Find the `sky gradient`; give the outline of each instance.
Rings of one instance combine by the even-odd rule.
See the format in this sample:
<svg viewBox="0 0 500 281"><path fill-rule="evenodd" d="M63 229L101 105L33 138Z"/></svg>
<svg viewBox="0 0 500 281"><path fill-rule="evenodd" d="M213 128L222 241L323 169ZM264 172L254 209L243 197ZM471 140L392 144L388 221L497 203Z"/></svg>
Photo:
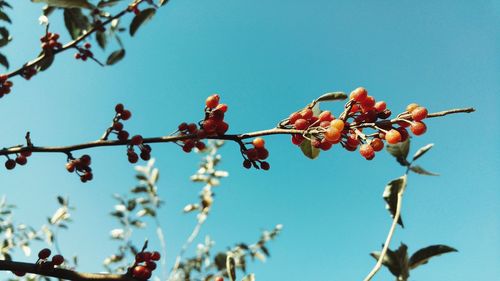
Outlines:
<svg viewBox="0 0 500 281"><path fill-rule="evenodd" d="M226 116L232 134L271 128L280 120L325 92L351 90L362 85L378 100L385 100L394 112L400 112L410 101L426 105L430 112L469 106L477 108L476 113L429 120L427 134L413 139L412 152L430 142L436 146L418 162L441 177L410 176L403 209L406 229L398 229L391 245L408 244L410 252L432 244L447 244L460 250L435 259L412 272L411 280L452 280L456 281L491 280L500 275L499 140L500 8L498 1L275 1L244 1L214 0L210 1L172 1L132 38L126 37L127 57L115 66L103 68L91 62L75 61L71 51L58 56L52 68L27 82L16 77L12 94L0 100L0 125L3 147L21 143L28 129L36 145L63 145L90 141L99 137L112 118L114 105L121 101L134 115L126 124L129 131L147 136L167 135L182 121L192 122L201 119L204 99L215 91L230 108ZM217 242L216 250L241 241L254 242L262 231L280 223L284 225L282 235L269 245L272 257L264 264L252 263L248 269L260 280L361 280L375 263L368 253L379 249L389 227L390 219L381 197L385 183L405 172L387 153L379 153L372 162L336 147L313 161L306 159L285 135L265 138L270 154L271 171L243 170L237 144L227 143L221 151L223 158L222 168L231 174L217 190L215 206L200 236L208 234ZM82 271L101 271L101 261L117 246L108 239L109 230L117 226L108 215L114 203L111 194L125 192L135 184L133 166L126 161L125 148L89 149L93 159L94 180L86 185L64 170L65 155L34 155L26 167L0 171L0 192L18 206L16 219L36 226L43 224L56 206L55 196L61 194L69 197L76 209L70 229L60 234L64 252L79 254ZM183 206L196 200L200 186L189 182L189 176L195 172L200 156L183 153L176 145L153 145L153 151L161 176L159 187L166 204L160 216L165 227L169 251L167 259L170 265L195 223L194 216L180 214ZM10 28L14 40L4 51L14 68L37 55L43 27L37 24L41 6L24 1L11 1L14 8L10 15L14 23ZM52 29L69 38L57 11L51 18ZM149 236L154 246L158 244L152 230L136 233L137 242ZM339 103L322 106L338 114L343 106ZM376 280L391 280L389 272L383 268ZM111 43L108 52L119 48ZM106 58L99 50L95 55Z"/></svg>

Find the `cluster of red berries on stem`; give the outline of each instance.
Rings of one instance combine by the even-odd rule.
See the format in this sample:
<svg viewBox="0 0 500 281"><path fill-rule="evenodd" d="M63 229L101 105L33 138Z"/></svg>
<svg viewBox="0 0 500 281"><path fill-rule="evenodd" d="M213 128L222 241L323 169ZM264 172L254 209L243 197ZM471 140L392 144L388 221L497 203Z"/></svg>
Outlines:
<svg viewBox="0 0 500 281"><path fill-rule="evenodd" d="M224 120L224 116L228 109L228 105L220 103L220 98L218 94L213 94L206 99L205 106L205 119L199 123L200 129L196 124L192 123L189 124L185 122L181 123L178 127L178 131L177 132L179 136L192 135L196 135L196 138L189 138L182 140L180 144L183 150L188 153L195 147L200 150L205 149L206 145L200 140L208 137L221 136L227 132L229 125Z"/></svg>
<svg viewBox="0 0 500 281"><path fill-rule="evenodd" d="M418 135L425 133L426 127L422 120L427 117L427 109L416 104L410 104L403 113L399 114L393 121L388 119L392 114L384 101L376 101L374 97L369 95L365 88L360 87L351 92L350 99L346 104L344 112L336 119L330 111L323 111L316 115L313 109L313 104L300 111L292 113L285 124L287 127L304 131L304 134L292 134L292 144L301 145L306 139L310 140L312 146L322 150L328 150L334 145L340 143L347 151L356 151L359 145L360 154L368 160L374 159L376 152L383 149L385 141L390 144L395 144L406 140L410 135L405 127L409 127L413 134ZM371 128L377 131L368 135L363 133L363 128Z"/></svg>
<svg viewBox="0 0 500 281"><path fill-rule="evenodd" d="M157 268L156 261L160 260L161 256L159 252L155 251L153 252L143 251L136 254L135 259L134 265L130 269L132 276L137 279L143 280L147 280L152 276L152 272Z"/></svg>
<svg viewBox="0 0 500 281"><path fill-rule="evenodd" d="M114 118L113 119L113 123L111 127L110 128L110 132L114 132L117 136L118 140L123 141L127 141L129 137L129 133L125 130L124 131L124 126L122 122L120 122L121 120L125 121L131 118L132 114L129 110L125 109L123 104L120 103L115 106L115 111L116 113Z"/></svg>
<svg viewBox="0 0 500 281"><path fill-rule="evenodd" d="M151 158L151 154L152 148L148 145L143 143L143 137L140 135L135 135L130 139L129 144L127 151L128 161L131 163L135 163L138 161L139 157L143 160L147 161ZM134 150L134 146L138 146L140 151L140 155L137 154Z"/></svg>
<svg viewBox="0 0 500 281"><path fill-rule="evenodd" d="M50 261L49 259L51 255L51 250L47 248L43 248L45 249L40 250L38 254L38 259L36 263L40 266L45 269L51 269L64 263L65 260L63 256L58 254L57 254L53 256L52 257ZM25 272L17 271L13 271L13 273L17 276L21 277L25 275L26 274Z"/></svg>
<svg viewBox="0 0 500 281"><path fill-rule="evenodd" d="M250 149L242 149L242 154L244 158L243 165L246 169L250 169L252 166L259 169L266 170L270 170L270 164L263 160L267 159L269 155L269 151L265 147L265 142L263 138L257 137L251 143L254 147Z"/></svg>
<svg viewBox="0 0 500 281"><path fill-rule="evenodd" d="M7 157L8 158L5 164L6 169L11 170L15 168L17 164L21 165L22 166L26 164L27 164L27 158L33 153L30 151L24 151L17 154L15 160Z"/></svg>
<svg viewBox="0 0 500 281"><path fill-rule="evenodd" d="M91 44L87 42L87 43L84 44L84 48L76 47L78 51L79 52L75 54L75 59L81 59L82 61L86 61L88 57L93 57L93 53L90 51L91 45Z"/></svg>
<svg viewBox="0 0 500 281"><path fill-rule="evenodd" d="M10 93L11 91L11 87L13 86L13 82L7 79L10 78L6 75L0 75L0 98Z"/></svg>
<svg viewBox="0 0 500 281"><path fill-rule="evenodd" d="M60 36L56 33L47 32L45 35L40 38L40 40L42 43L42 45L41 46L44 51L51 51L59 49L63 48L62 47L62 45L58 40Z"/></svg>
<svg viewBox="0 0 500 281"><path fill-rule="evenodd" d="M91 157L86 154L81 156L81 157L77 159L73 159L69 158L67 163L66 166L67 171L71 173L74 172L79 176L81 181L84 183L93 179L92 169L90 167L91 161Z"/></svg>

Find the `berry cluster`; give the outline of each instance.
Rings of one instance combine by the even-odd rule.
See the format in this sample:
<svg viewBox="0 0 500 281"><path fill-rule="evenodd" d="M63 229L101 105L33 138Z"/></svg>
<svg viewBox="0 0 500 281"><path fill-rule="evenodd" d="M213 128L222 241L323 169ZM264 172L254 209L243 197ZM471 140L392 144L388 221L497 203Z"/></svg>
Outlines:
<svg viewBox="0 0 500 281"><path fill-rule="evenodd" d="M91 161L91 157L86 154L77 159L68 159L66 166L67 171L71 173L74 172L79 176L81 181L84 183L93 179L92 169L90 167Z"/></svg>
<svg viewBox="0 0 500 281"><path fill-rule="evenodd" d="M228 131L229 126L224 120L224 116L227 111L228 107L226 104L219 104L220 99L219 95L213 94L206 99L205 118L202 124L202 128L207 136L212 136L223 135Z"/></svg>
<svg viewBox="0 0 500 281"><path fill-rule="evenodd" d="M123 104L120 103L115 106L115 111L116 113L114 118L113 119L113 124L111 128L111 131L117 134L117 136L118 140L123 141L127 141L129 137L129 133L125 130L123 130L123 123L119 121L121 120L125 121L131 118L131 113L129 110L125 109Z"/></svg>
<svg viewBox="0 0 500 281"><path fill-rule="evenodd" d="M183 150L187 153L191 152L194 147L195 147L200 150L202 150L206 148L206 147L205 143L200 140L207 136L205 131L202 129L198 129L197 125L193 123L187 124L189 123L182 122L178 127L179 136L195 134L197 137L194 139L188 139L182 140L182 144L181 145Z"/></svg>
<svg viewBox="0 0 500 281"><path fill-rule="evenodd" d="M62 45L58 40L60 36L56 33L47 32L45 35L40 38L40 40L42 43L42 45L41 46L44 51L51 51L59 49L63 48L62 47Z"/></svg>
<svg viewBox="0 0 500 281"><path fill-rule="evenodd" d="M15 161L14 159L11 159L9 157L5 163L5 165L6 169L11 170L15 168L17 164L21 165L22 166L26 164L27 162L27 158L33 153L30 151L24 151L16 155Z"/></svg>
<svg viewBox="0 0 500 281"><path fill-rule="evenodd" d="M219 95L213 94L206 99L205 116L204 120L199 123L200 129L196 124L192 123L189 124L185 122L181 123L178 127L178 136L192 135L196 135L196 138L189 138L181 141L180 145L182 146L182 150L188 153L195 147L200 150L205 149L206 145L200 140L207 137L222 136L227 132L229 125L224 120L225 113L226 113L229 107L225 104L219 103L220 99Z"/></svg>
<svg viewBox="0 0 500 281"><path fill-rule="evenodd" d="M45 249L40 250L38 254L38 259L37 264L46 269L54 268L55 266L59 266L64 263L64 259L65 260L63 256L58 254L53 256L51 260L50 261L48 260L51 254L51 250L47 248L43 248ZM13 271L13 273L17 276L21 277L25 275L26 274L25 272L17 271Z"/></svg>
<svg viewBox="0 0 500 281"><path fill-rule="evenodd" d="M157 268L156 262L154 261L159 261L161 257L160 253L155 251L154 252L142 251L135 256L135 260L134 264L131 269L132 277L142 280L147 280L152 276L152 272Z"/></svg>
<svg viewBox="0 0 500 281"><path fill-rule="evenodd" d="M426 126L422 121L428 114L427 109L416 104L407 105L406 111L400 114L393 120L388 119L392 114L384 101L376 101L374 97L369 95L365 88L360 87L351 92L350 99L347 103L344 111L337 120L330 111L323 111L316 115L311 106L290 115L285 125L291 128L304 131L304 134L292 134L292 144L301 145L306 138L311 141L311 145L322 150L328 150L335 144L340 143L347 151L356 151L359 145L360 154L368 160L374 159L376 152L382 150L384 146L384 140L390 144L395 144L406 140L410 136L406 128L410 127L411 132L415 135L422 135L426 130ZM363 128L371 128L377 131L368 135L363 133Z"/></svg>
<svg viewBox="0 0 500 281"><path fill-rule="evenodd" d="M75 54L75 59L81 59L82 61L86 61L88 57L93 57L93 53L90 51L91 45L91 44L87 42L87 43L84 44L84 48L77 47L78 53Z"/></svg>
<svg viewBox="0 0 500 281"><path fill-rule="evenodd" d="M11 91L11 87L13 86L13 82L9 80L7 75L0 75L0 98L10 93Z"/></svg>
<svg viewBox="0 0 500 281"><path fill-rule="evenodd" d="M254 146L251 149L243 150L243 158L244 156L243 166L248 169L249 169L253 166L259 170L258 162L260 165L260 169L265 170L270 170L270 164L265 161L261 161L267 159L269 155L269 151L265 147L265 140L259 137L254 139L251 143Z"/></svg>
<svg viewBox="0 0 500 281"><path fill-rule="evenodd" d="M23 69L21 74L20 75L27 80L30 80L37 72L36 68L33 66L31 66Z"/></svg>
<svg viewBox="0 0 500 281"><path fill-rule="evenodd" d="M146 161L150 159L151 158L151 154L150 154L152 150L150 146L146 144L143 143L143 137L140 135L135 135L130 139L127 151L128 161L131 163L135 163L139 160L139 156L134 150L134 146L138 146L140 151L140 158Z"/></svg>

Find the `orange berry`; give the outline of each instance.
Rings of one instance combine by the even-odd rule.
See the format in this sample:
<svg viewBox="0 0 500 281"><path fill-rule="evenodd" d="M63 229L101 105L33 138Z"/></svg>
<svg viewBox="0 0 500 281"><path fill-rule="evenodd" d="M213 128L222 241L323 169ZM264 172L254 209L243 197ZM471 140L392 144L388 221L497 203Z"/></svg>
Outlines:
<svg viewBox="0 0 500 281"><path fill-rule="evenodd" d="M413 133L414 134L418 136L424 134L426 131L426 125L422 122L415 122L411 125L410 129Z"/></svg>
<svg viewBox="0 0 500 281"><path fill-rule="evenodd" d="M339 119L334 119L336 120L331 121L330 126L331 127L338 129L340 131L342 131L343 130L345 125L344 121L343 121Z"/></svg>
<svg viewBox="0 0 500 281"><path fill-rule="evenodd" d="M334 142L339 140L341 136L341 132L339 129L330 126L324 134L325 139L330 142Z"/></svg>
<svg viewBox="0 0 500 281"><path fill-rule="evenodd" d="M253 146L256 148L263 148L265 144L265 142L263 138L257 137L259 138L255 138L252 142Z"/></svg>
<svg viewBox="0 0 500 281"><path fill-rule="evenodd" d="M419 105L415 103L412 103L408 105L407 104L406 111L410 113L415 109L418 107L419 107Z"/></svg>
<svg viewBox="0 0 500 281"><path fill-rule="evenodd" d="M428 114L428 112L426 108L424 107L418 107L414 109L413 109L412 113L411 111L412 119L415 121L420 121L426 118Z"/></svg>
<svg viewBox="0 0 500 281"><path fill-rule="evenodd" d="M395 144L401 141L402 137L400 132L399 131L395 129L392 129L388 131L385 136L386 141L390 144Z"/></svg>
<svg viewBox="0 0 500 281"><path fill-rule="evenodd" d="M366 89L362 87L359 87L357 88L351 92L350 97L350 99L354 100L358 102L360 102L362 101L367 97L368 93Z"/></svg>

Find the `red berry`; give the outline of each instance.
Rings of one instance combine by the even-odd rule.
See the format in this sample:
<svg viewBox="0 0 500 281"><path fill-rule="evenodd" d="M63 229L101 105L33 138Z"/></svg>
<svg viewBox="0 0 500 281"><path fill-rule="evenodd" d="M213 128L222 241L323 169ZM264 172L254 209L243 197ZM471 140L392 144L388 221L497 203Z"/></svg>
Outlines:
<svg viewBox="0 0 500 281"><path fill-rule="evenodd" d="M118 113L122 113L124 110L124 105L120 103L116 105L115 108L115 112Z"/></svg>
<svg viewBox="0 0 500 281"><path fill-rule="evenodd" d="M135 163L137 162L139 158L137 154L134 152L130 153L128 155L128 161L131 163Z"/></svg>
<svg viewBox="0 0 500 281"><path fill-rule="evenodd" d="M370 144L372 147L374 151L381 151L383 149L384 145L383 141L382 140L378 138L374 138L370 143Z"/></svg>
<svg viewBox="0 0 500 281"><path fill-rule="evenodd" d="M51 254L51 250L47 248L43 248L45 249L40 250L38 254L38 258L41 259L47 259Z"/></svg>
<svg viewBox="0 0 500 281"><path fill-rule="evenodd" d="M188 125L188 132L193 134L194 133L196 132L198 128L196 124L195 123L191 123L189 124Z"/></svg>
<svg viewBox="0 0 500 281"><path fill-rule="evenodd" d="M130 111L128 110L123 110L121 113L121 117L123 120L127 120L130 119L131 115L132 115Z"/></svg>
<svg viewBox="0 0 500 281"><path fill-rule="evenodd" d="M307 120L311 119L313 116L313 112L312 110L308 108L309 109L305 109L301 112L302 118L303 118Z"/></svg>
<svg viewBox="0 0 500 281"><path fill-rule="evenodd" d="M258 159L263 160L265 160L269 155L269 153L267 149L265 148L256 148Z"/></svg>
<svg viewBox="0 0 500 281"><path fill-rule="evenodd" d="M224 281L224 278L219 276L219 277L216 278L215 281Z"/></svg>
<svg viewBox="0 0 500 281"><path fill-rule="evenodd" d="M220 122L217 124L216 133L219 135L224 135L227 131L229 127L229 125L225 122Z"/></svg>
<svg viewBox="0 0 500 281"><path fill-rule="evenodd" d="M368 93L366 89L362 87L359 87L357 88L351 92L350 97L350 99L354 100L358 102L360 102L362 101L367 97Z"/></svg>
<svg viewBox="0 0 500 281"><path fill-rule="evenodd" d="M243 162L243 167L247 168L245 169L250 169L252 165L250 160L245 159Z"/></svg>
<svg viewBox="0 0 500 281"><path fill-rule="evenodd" d="M299 145L304 141L304 137L302 135L298 134L294 134L293 136L292 134L292 143L296 145Z"/></svg>
<svg viewBox="0 0 500 281"><path fill-rule="evenodd" d="M17 164L21 165L25 165L27 162L27 158L24 156L20 155L18 156L17 156L15 160Z"/></svg>
<svg viewBox="0 0 500 281"><path fill-rule="evenodd" d="M380 113L380 112L384 112L382 111L386 110L387 105L386 104L384 101L378 101L380 102L376 102L374 106L375 110Z"/></svg>
<svg viewBox="0 0 500 281"><path fill-rule="evenodd" d="M300 113L294 112L296 113L292 113L289 118L289 122L290 124L294 124L298 119L302 118L302 115Z"/></svg>
<svg viewBox="0 0 500 281"><path fill-rule="evenodd" d="M346 144L348 147L353 148L354 148L355 151L358 145L359 145L359 141L356 136L357 135L350 135L347 139Z"/></svg>
<svg viewBox="0 0 500 281"><path fill-rule="evenodd" d="M422 120L426 118L428 114L428 112L426 108L424 107L416 107L411 113L412 119L417 122Z"/></svg>
<svg viewBox="0 0 500 281"><path fill-rule="evenodd" d="M113 130L118 131L122 131L123 129L123 123L116 121L118 122L114 122L113 125Z"/></svg>
<svg viewBox="0 0 500 281"><path fill-rule="evenodd" d="M259 138L255 138L252 142L253 146L256 148L263 148L265 146L265 142L263 138L257 137Z"/></svg>
<svg viewBox="0 0 500 281"><path fill-rule="evenodd" d="M201 129L196 132L197 138L202 139L207 137L207 132L206 134L205 130Z"/></svg>
<svg viewBox="0 0 500 281"><path fill-rule="evenodd" d="M373 156L375 152L372 146L368 144L365 144L361 145L359 150L361 155L365 158L369 158Z"/></svg>
<svg viewBox="0 0 500 281"><path fill-rule="evenodd" d="M87 42L87 43L84 44L84 48L89 49L91 48L91 44Z"/></svg>
<svg viewBox="0 0 500 281"><path fill-rule="evenodd" d="M178 130L180 131L184 131L188 130L188 124L184 122L182 123L178 126Z"/></svg>
<svg viewBox="0 0 500 281"><path fill-rule="evenodd" d="M141 135L134 135L130 140L130 144L133 145L139 145L143 143L143 139Z"/></svg>
<svg viewBox="0 0 500 281"><path fill-rule="evenodd" d="M200 141L201 142L196 142L195 147L199 150L204 150L206 147L205 143L204 143Z"/></svg>
<svg viewBox="0 0 500 281"><path fill-rule="evenodd" d="M136 263L139 263L144 262L144 256L142 252L141 252L137 254L136 253L135 259Z"/></svg>
<svg viewBox="0 0 500 281"><path fill-rule="evenodd" d="M81 162L83 166L90 166L91 162L91 157L89 155L85 154L80 157L80 162Z"/></svg>
<svg viewBox="0 0 500 281"><path fill-rule="evenodd" d="M188 153L192 151L192 147L191 147L184 145L182 148L184 152Z"/></svg>
<svg viewBox="0 0 500 281"><path fill-rule="evenodd" d="M64 258L63 256L58 254L59 255L54 255L52 258L52 263L55 265L60 265L64 262Z"/></svg>
<svg viewBox="0 0 500 281"><path fill-rule="evenodd" d="M324 134L325 139L329 141L330 142L335 142L339 140L341 136L341 131L336 128L337 127L332 127L330 126Z"/></svg>
<svg viewBox="0 0 500 281"><path fill-rule="evenodd" d="M140 158L145 161L146 161L150 160L151 156L149 152L144 151L140 153Z"/></svg>
<svg viewBox="0 0 500 281"><path fill-rule="evenodd" d="M323 111L323 113L322 111L318 117L320 121L331 121L335 118L331 115L333 114L329 111Z"/></svg>
<svg viewBox="0 0 500 281"><path fill-rule="evenodd" d="M422 122L415 122L411 125L410 129L413 133L414 134L418 136L419 135L421 135L425 133L427 128L426 129L426 125Z"/></svg>
<svg viewBox="0 0 500 281"><path fill-rule="evenodd" d="M320 143L319 149L320 148L322 150L326 151L330 149L333 145L330 141L329 143L326 139L323 139Z"/></svg>
<svg viewBox="0 0 500 281"><path fill-rule="evenodd" d="M374 98L371 96L366 96L366 98L362 101L361 102L363 108L368 109L374 107L375 103L376 103Z"/></svg>
<svg viewBox="0 0 500 281"><path fill-rule="evenodd" d="M269 170L270 168L270 164L267 162L264 161L260 163L260 165L261 169L265 170Z"/></svg>
<svg viewBox="0 0 500 281"><path fill-rule="evenodd" d="M203 129L209 134L215 132L215 131L217 128L217 122L215 120L211 119L208 119L203 121Z"/></svg>
<svg viewBox="0 0 500 281"><path fill-rule="evenodd" d="M305 119L301 118L297 120L296 120L294 124L295 129L300 130L304 130L308 128L309 124L309 122Z"/></svg>
<svg viewBox="0 0 500 281"><path fill-rule="evenodd" d="M254 161L258 159L258 153L256 149L250 149L245 152L247 156L250 159L248 160Z"/></svg>
<svg viewBox="0 0 500 281"><path fill-rule="evenodd" d="M67 168L68 172L72 173L70 172L74 172L75 168L75 163L73 161L69 161L71 162L66 163L66 170Z"/></svg>
<svg viewBox="0 0 500 281"><path fill-rule="evenodd" d="M146 267L152 271L155 270L157 266L155 262L153 261L150 261L146 262Z"/></svg>
<svg viewBox="0 0 500 281"><path fill-rule="evenodd" d="M209 114L209 118L214 120L217 121L222 121L224 118L224 112L223 112L219 110L214 110Z"/></svg>
<svg viewBox="0 0 500 281"><path fill-rule="evenodd" d="M151 256L151 260L155 261L159 261L161 258L161 254L159 252L155 251L153 252L152 252Z"/></svg>
<svg viewBox="0 0 500 281"><path fill-rule="evenodd" d="M123 141L124 141L128 140L129 134L127 131L123 130L119 132L117 136L118 136L118 140Z"/></svg>
<svg viewBox="0 0 500 281"><path fill-rule="evenodd" d="M151 277L151 272L147 267L140 265L136 266L135 266L132 272L133 277L145 280Z"/></svg>
<svg viewBox="0 0 500 281"><path fill-rule="evenodd" d="M332 121L321 121L319 125L320 127L327 128L330 126L331 122Z"/></svg>
<svg viewBox="0 0 500 281"><path fill-rule="evenodd" d="M206 99L206 107L211 109L216 107L219 103L219 99L220 99L219 95L215 94L210 96Z"/></svg>
<svg viewBox="0 0 500 281"><path fill-rule="evenodd" d="M5 163L5 167L9 170L10 170L14 169L16 165L16 161L12 159L8 159Z"/></svg>
<svg viewBox="0 0 500 281"><path fill-rule="evenodd" d="M419 105L415 103L412 103L408 105L407 104L406 111L410 113L415 109L418 107L419 107Z"/></svg>
<svg viewBox="0 0 500 281"><path fill-rule="evenodd" d="M400 132L394 129L392 129L388 131L385 136L386 141L390 144L395 144L401 141L402 137Z"/></svg>
<svg viewBox="0 0 500 281"><path fill-rule="evenodd" d="M227 104L220 104L216 106L215 110L219 110L224 113L226 113L228 109L228 108Z"/></svg>

